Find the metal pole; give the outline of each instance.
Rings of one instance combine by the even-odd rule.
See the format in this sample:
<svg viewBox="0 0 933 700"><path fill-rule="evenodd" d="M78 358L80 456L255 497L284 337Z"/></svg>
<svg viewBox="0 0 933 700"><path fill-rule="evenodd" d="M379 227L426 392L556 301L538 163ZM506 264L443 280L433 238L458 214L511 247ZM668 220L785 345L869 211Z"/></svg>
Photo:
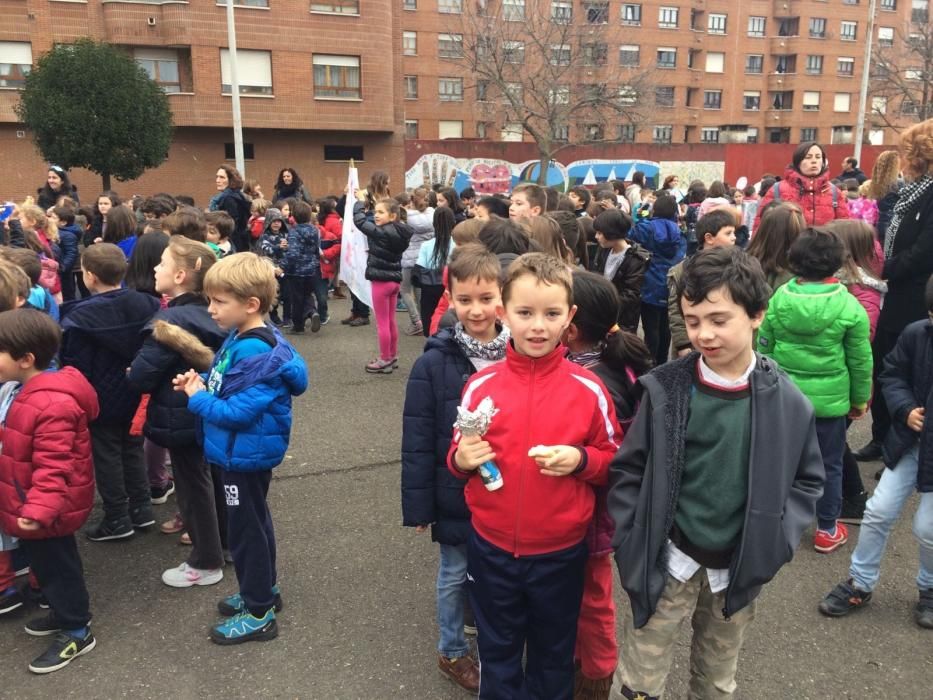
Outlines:
<svg viewBox="0 0 933 700"><path fill-rule="evenodd" d="M234 6L234 0L227 0L226 12L228 35L229 67L231 86L232 112L234 137L235 162L238 172L245 178L246 174L245 169L239 87Z"/></svg>
<svg viewBox="0 0 933 700"><path fill-rule="evenodd" d="M865 118L867 107L869 80L871 67L872 47L876 6L876 0L869 0L869 13L867 29L868 34L865 46L859 100L859 106L856 125L853 157L860 161L865 122Z"/></svg>

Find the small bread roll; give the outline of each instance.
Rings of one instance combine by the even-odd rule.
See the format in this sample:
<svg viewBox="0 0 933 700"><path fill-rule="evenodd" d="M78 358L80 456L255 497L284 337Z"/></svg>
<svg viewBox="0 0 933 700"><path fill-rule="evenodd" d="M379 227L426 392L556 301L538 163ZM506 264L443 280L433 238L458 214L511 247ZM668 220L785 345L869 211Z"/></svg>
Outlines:
<svg viewBox="0 0 933 700"><path fill-rule="evenodd" d="M528 455L531 458L537 458L546 459L551 457L556 452L553 448L543 445L536 445L529 450Z"/></svg>

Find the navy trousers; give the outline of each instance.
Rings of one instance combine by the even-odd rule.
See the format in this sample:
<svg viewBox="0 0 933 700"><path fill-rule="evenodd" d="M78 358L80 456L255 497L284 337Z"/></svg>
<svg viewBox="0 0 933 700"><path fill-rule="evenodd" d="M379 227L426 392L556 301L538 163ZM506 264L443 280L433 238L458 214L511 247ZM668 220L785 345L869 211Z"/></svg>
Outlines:
<svg viewBox="0 0 933 700"><path fill-rule="evenodd" d="M468 589L478 631L478 651L480 666L480 699L488 700L572 700L574 685L574 652L578 619L582 597L587 549L583 542L571 548L547 554L516 558L473 533L468 544ZM527 645L526 669L522 669L522 655Z"/></svg>

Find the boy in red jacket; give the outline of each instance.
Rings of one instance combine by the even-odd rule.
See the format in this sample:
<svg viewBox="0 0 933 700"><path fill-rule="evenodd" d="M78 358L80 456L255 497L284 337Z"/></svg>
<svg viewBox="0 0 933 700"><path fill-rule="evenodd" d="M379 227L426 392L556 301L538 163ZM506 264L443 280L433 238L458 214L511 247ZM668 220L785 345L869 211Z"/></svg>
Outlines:
<svg viewBox="0 0 933 700"><path fill-rule="evenodd" d="M42 674L60 670L79 655L92 651L96 642L88 627L90 621L89 600L74 534L86 521L94 502L94 477L88 424L98 416L97 393L75 368L47 371L60 346L61 332L48 315L27 308L0 312L0 382L4 382L0 395L0 530L19 539L52 610L48 616L28 622L24 630L34 636L56 635L48 649L28 666L32 672Z"/></svg>
<svg viewBox="0 0 933 700"><path fill-rule="evenodd" d="M607 484L608 467L621 439L612 402L601 381L589 371L566 360L560 341L574 314L571 271L560 261L544 254L531 253L519 257L510 267L501 295L512 337L505 360L474 375L464 388L461 408L474 411L483 399L491 399L497 411L483 437L455 434L448 461L451 472L469 481L464 490L474 529L468 544L468 586L477 624L481 699L529 697L568 700L573 697L575 640L587 553L584 539L594 511L594 486ZM494 461L501 472L501 485L491 490L474 474L486 461ZM522 670L522 656L527 644L527 664Z"/></svg>

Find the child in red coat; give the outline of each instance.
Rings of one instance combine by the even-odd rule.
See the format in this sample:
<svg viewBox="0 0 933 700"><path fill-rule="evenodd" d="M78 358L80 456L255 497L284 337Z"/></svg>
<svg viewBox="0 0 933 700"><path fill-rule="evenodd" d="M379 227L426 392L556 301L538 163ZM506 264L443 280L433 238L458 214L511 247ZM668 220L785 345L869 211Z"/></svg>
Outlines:
<svg viewBox="0 0 933 700"><path fill-rule="evenodd" d="M0 313L0 381L5 383L0 392L0 530L19 539L51 609L49 616L28 622L25 631L34 636L56 635L49 648L28 666L33 673L43 674L61 669L77 657L92 650L97 642L88 627L90 621L89 600L74 534L87 520L94 501L94 474L88 425L99 413L97 394L81 373L71 367L58 371L47 371L60 346L61 332L53 320L37 310L19 309Z"/></svg>

